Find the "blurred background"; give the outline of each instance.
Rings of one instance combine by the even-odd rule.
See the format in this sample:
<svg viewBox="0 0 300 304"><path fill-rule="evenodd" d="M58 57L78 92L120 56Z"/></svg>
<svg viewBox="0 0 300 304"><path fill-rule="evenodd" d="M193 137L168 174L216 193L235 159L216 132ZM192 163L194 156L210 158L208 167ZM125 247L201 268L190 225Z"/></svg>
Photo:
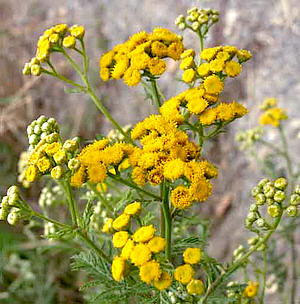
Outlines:
<svg viewBox="0 0 300 304"><path fill-rule="evenodd" d="M213 219L210 253L215 257L224 261L229 259L232 251L245 237L242 223L247 211L250 190L262 175L256 163L248 160L243 153L239 151L233 137L238 130L243 130L258 125L259 105L266 97L274 97L278 99L280 107L286 108L290 119L286 122L291 150L295 159L299 164L300 100L300 6L298 0L251 0L245 1L221 0L201 1L179 0L124 1L112 0L53 0L49 1L27 0L0 0L0 160L0 194L4 194L8 186L16 182L17 174L17 163L20 153L27 148L26 126L34 119L43 114L49 117L55 117L59 124L65 137L80 136L85 139L94 138L97 133L107 134L111 127L104 117L98 113L91 101L82 94L69 94L64 91L64 84L45 76L37 77L26 77L22 75L23 65L34 55L37 39L45 29L57 23L80 24L85 26L87 51L90 58L90 77L104 103L121 125L134 124L154 111L154 106L147 101L141 86L129 88L121 81L101 82L99 76L98 61L101 54L127 39L129 35L142 30L150 31L155 27L165 27L180 34L174 23L175 18L193 6L220 10L220 21L211 31L205 46L214 46L218 44L227 44L250 50L254 56L249 63L245 64L241 75L236 79L227 82L223 96L224 101L236 100L245 104L250 111L248 115L234 124L205 150L205 156L219 167L220 176L214 183L214 195L199 210L202 216ZM80 303L81 299L76 290L77 283L68 277L70 272L67 260L57 262L57 273L49 270L49 265L42 257L49 253L33 251L29 260L36 261L31 267L28 275L38 273L45 284L38 297L45 304L45 296L52 292L60 295L58 302L65 303ZM179 76L178 64L169 61L168 69L159 82L162 90L168 99L185 89L184 85L174 80ZM7 259L3 248L23 241L21 235L1 224L0 229L0 246L3 250L0 254L0 266L3 273ZM56 62L60 70L70 78L76 78L75 72L58 57ZM11 282L14 282L20 271L19 260L21 255L15 255L10 261L18 271L12 271ZM196 38L189 32L184 39L186 47L199 48ZM0 301L10 283L1 280L0 285ZM17 297L16 291L23 283L18 282L12 292L16 293L15 303L32 303ZM27 194L35 197L40 190L38 186ZM269 139L276 143L275 133L268 132ZM262 155L266 152L262 149L256 152ZM43 261L36 265L39 258Z"/></svg>

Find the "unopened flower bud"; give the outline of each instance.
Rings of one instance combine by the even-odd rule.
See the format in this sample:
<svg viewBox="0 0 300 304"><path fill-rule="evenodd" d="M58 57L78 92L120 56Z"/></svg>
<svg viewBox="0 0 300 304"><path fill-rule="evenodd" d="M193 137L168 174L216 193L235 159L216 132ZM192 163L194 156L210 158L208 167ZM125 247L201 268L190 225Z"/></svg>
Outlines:
<svg viewBox="0 0 300 304"><path fill-rule="evenodd" d="M246 217L244 224L246 228L250 229L252 226L253 222L251 221L247 218Z"/></svg>
<svg viewBox="0 0 300 304"><path fill-rule="evenodd" d="M9 197L9 205L11 206L16 205L19 199L19 197L18 193L13 193L7 197Z"/></svg>
<svg viewBox="0 0 300 304"><path fill-rule="evenodd" d="M41 127L41 130L45 132L46 132L51 129L51 127L49 123L48 122L44 122Z"/></svg>
<svg viewBox="0 0 300 304"><path fill-rule="evenodd" d="M38 64L33 64L31 67L31 75L38 76L42 75L41 74L41 66Z"/></svg>
<svg viewBox="0 0 300 304"><path fill-rule="evenodd" d="M76 141L72 140L66 140L64 144L63 145L63 149L68 152L74 152L78 147L78 143Z"/></svg>
<svg viewBox="0 0 300 304"><path fill-rule="evenodd" d="M290 198L290 204L294 206L296 206L300 204L300 195L298 194L292 194Z"/></svg>
<svg viewBox="0 0 300 304"><path fill-rule="evenodd" d="M216 23L217 22L219 21L219 16L213 16L212 18L212 22Z"/></svg>
<svg viewBox="0 0 300 304"><path fill-rule="evenodd" d="M60 150L56 152L53 156L53 158L56 163L56 164L60 165L65 163L67 160L67 156L65 151L64 150Z"/></svg>
<svg viewBox="0 0 300 304"><path fill-rule="evenodd" d="M209 19L207 15L200 15L198 19L198 21L200 24L204 24L208 22Z"/></svg>
<svg viewBox="0 0 300 304"><path fill-rule="evenodd" d="M24 67L22 71L23 75L30 75L31 73L31 64L29 63L25 63Z"/></svg>
<svg viewBox="0 0 300 304"><path fill-rule="evenodd" d="M260 219L257 219L255 223L256 223L257 226L261 228L265 226L265 220L262 218L258 218Z"/></svg>
<svg viewBox="0 0 300 304"><path fill-rule="evenodd" d="M34 134L39 135L40 135L42 131L40 125L35 125L33 130L34 132Z"/></svg>
<svg viewBox="0 0 300 304"><path fill-rule="evenodd" d="M176 18L175 22L175 26L176 24L177 26L181 23L184 23L185 22L185 18L184 15L180 15Z"/></svg>
<svg viewBox="0 0 300 304"><path fill-rule="evenodd" d="M183 31L186 27L186 24L184 23L180 23L179 25L178 23L178 28Z"/></svg>
<svg viewBox="0 0 300 304"><path fill-rule="evenodd" d="M300 187L298 184L295 188L294 192L299 195L300 195Z"/></svg>
<svg viewBox="0 0 300 304"><path fill-rule="evenodd" d="M74 158L73 158L69 160L68 164L68 168L73 171L77 171L79 169L80 165L80 161L78 159Z"/></svg>
<svg viewBox="0 0 300 304"><path fill-rule="evenodd" d="M258 186L261 190L264 186L264 185L268 183L269 181L269 179L265 178L261 180L260 181L258 184Z"/></svg>
<svg viewBox="0 0 300 304"><path fill-rule="evenodd" d="M7 218L7 222L11 225L13 225L11 226L17 225L21 218L21 216L19 212L15 210L13 210L8 214Z"/></svg>
<svg viewBox="0 0 300 304"><path fill-rule="evenodd" d="M273 198L275 193L275 190L273 186L269 183L265 184L263 187L263 191L266 197L269 198Z"/></svg>
<svg viewBox="0 0 300 304"><path fill-rule="evenodd" d="M14 186L9 187L7 191L7 195L9 196L15 193L18 194L19 194L19 190L17 186L13 185Z"/></svg>
<svg viewBox="0 0 300 304"><path fill-rule="evenodd" d="M253 237L248 239L248 244L252 246L254 246L256 243L257 245L257 243L259 239L257 236Z"/></svg>
<svg viewBox="0 0 300 304"><path fill-rule="evenodd" d="M257 218L257 214L254 212L249 212L247 216L247 219L250 221L254 222Z"/></svg>
<svg viewBox="0 0 300 304"><path fill-rule="evenodd" d="M279 217L281 213L281 208L279 206L275 205L272 205L268 207L267 211L270 216L274 218Z"/></svg>
<svg viewBox="0 0 300 304"><path fill-rule="evenodd" d="M254 197L260 193L260 189L257 187L253 187L251 193L253 197Z"/></svg>
<svg viewBox="0 0 300 304"><path fill-rule="evenodd" d="M38 136L34 135L36 134L31 134L33 135L30 135L29 139L29 143L30 145L34 145L38 143L39 139Z"/></svg>
<svg viewBox="0 0 300 304"><path fill-rule="evenodd" d="M63 47L68 48L74 48L76 44L76 39L72 36L66 36L63 40Z"/></svg>
<svg viewBox="0 0 300 304"><path fill-rule="evenodd" d="M58 166L54 167L51 171L51 173L50 173L52 178L58 180L56 179L60 179L63 175L64 170L62 166Z"/></svg>
<svg viewBox="0 0 300 304"><path fill-rule="evenodd" d="M282 190L286 189L287 185L288 184L286 179L282 177L277 179L276 179L274 183L274 186L279 189Z"/></svg>
<svg viewBox="0 0 300 304"><path fill-rule="evenodd" d="M257 212L258 210L258 208L256 204L251 204L249 208L249 211L253 212Z"/></svg>
<svg viewBox="0 0 300 304"><path fill-rule="evenodd" d="M266 201L267 205L271 205L275 203L275 201L271 198L267 198Z"/></svg>
<svg viewBox="0 0 300 304"><path fill-rule="evenodd" d="M199 22L195 21L196 22L193 22L191 26L194 31L197 31L198 30L200 26Z"/></svg>
<svg viewBox="0 0 300 304"><path fill-rule="evenodd" d="M297 207L292 205L290 205L286 210L287 215L291 217L293 217L297 216L298 210L297 212Z"/></svg>
<svg viewBox="0 0 300 304"><path fill-rule="evenodd" d="M280 202L284 201L286 197L284 192L280 190L276 191L274 195L274 199L276 202Z"/></svg>
<svg viewBox="0 0 300 304"><path fill-rule="evenodd" d="M264 251L262 250L266 249L266 245L264 244L262 244L255 250L260 251Z"/></svg>
<svg viewBox="0 0 300 304"><path fill-rule="evenodd" d="M264 194L260 193L256 195L255 198L256 201L258 205L262 205L266 202L266 198Z"/></svg>

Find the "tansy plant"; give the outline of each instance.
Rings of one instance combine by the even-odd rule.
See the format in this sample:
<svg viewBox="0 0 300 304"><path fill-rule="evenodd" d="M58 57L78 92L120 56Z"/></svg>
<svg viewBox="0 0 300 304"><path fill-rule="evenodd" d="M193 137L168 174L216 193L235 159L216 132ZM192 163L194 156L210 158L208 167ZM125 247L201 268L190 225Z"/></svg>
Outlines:
<svg viewBox="0 0 300 304"><path fill-rule="evenodd" d="M218 11L193 8L176 19L176 23L181 31L190 30L199 36L200 50L185 49L183 37L163 28L155 28L150 34L144 31L133 35L126 41L101 56L100 61L100 76L103 81L122 79L129 87L142 84L155 103L159 114L154 114L144 119L133 127L121 127L107 110L92 88L88 76L89 61L86 55L84 39L85 30L83 26L60 24L47 29L38 40L36 56L25 64L23 74L36 76L47 75L63 81L77 92L88 94L98 108L112 124L114 129L105 137L92 141L87 145L78 138L64 140L60 134L59 127L54 118L40 117L27 127L29 147L19 166L19 181L27 187L36 180L49 178L58 184L56 190L47 187L42 190L40 201L41 212L36 211L24 200L21 192L17 186L10 187L1 204L1 219L12 225L37 219L45 221L45 238L62 240L70 238L85 249L73 258L72 269L86 271L89 278L82 288L94 287L88 294L92 302L105 303L229 303L233 292L237 303L252 303L257 295L264 300L264 284L261 290L257 281L252 281L226 285L230 276L239 269L245 267L250 256L258 250L265 250L267 242L280 223L282 216L295 215L298 203L299 189L291 185L292 196L284 192L287 185L287 179L263 180L254 191L256 201L246 219L246 227L257 235L249 248L245 248L236 255L232 263L224 265L209 256L205 249L208 223L193 214L194 206L206 201L213 191L212 180L218 176L218 169L201 155L206 142L224 130L224 127L247 113L247 109L241 103L221 101L220 95L228 78L237 77L241 72L243 64L251 58L251 52L231 46L218 46L204 49L204 40L210 29L219 19ZM166 71L166 57L179 62L183 80L189 87L176 96L165 98L158 85L158 80ZM61 54L80 76L82 82L78 83L64 76L57 70L53 61L53 53ZM50 217L49 209L62 208L67 206L71 214L70 220L66 222ZM267 124L284 118L284 112L274 109L261 120ZM288 207L285 203L287 196L297 202ZM266 214L259 209L266 201L268 206ZM76 54L81 56L82 62L78 63L72 57ZM189 235L189 231L199 229L195 235Z"/></svg>

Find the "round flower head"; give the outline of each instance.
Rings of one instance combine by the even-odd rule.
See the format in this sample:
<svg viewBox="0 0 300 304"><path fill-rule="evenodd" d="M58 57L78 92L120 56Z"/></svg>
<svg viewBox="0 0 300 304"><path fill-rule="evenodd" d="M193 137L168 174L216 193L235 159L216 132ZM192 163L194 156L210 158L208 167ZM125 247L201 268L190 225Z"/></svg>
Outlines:
<svg viewBox="0 0 300 304"><path fill-rule="evenodd" d="M178 159L171 160L165 164L164 169L164 177L170 180L175 180L179 178L184 174L185 164L181 159L177 158Z"/></svg>
<svg viewBox="0 0 300 304"><path fill-rule="evenodd" d="M120 232L116 232L113 237L113 246L116 248L123 248L127 241L129 236L127 231L118 231Z"/></svg>
<svg viewBox="0 0 300 304"><path fill-rule="evenodd" d="M231 77L235 77L239 75L241 71L241 65L238 63L234 61L229 61L227 62L226 63L225 67L225 71L227 75L227 76Z"/></svg>
<svg viewBox="0 0 300 304"><path fill-rule="evenodd" d="M182 80L187 83L190 83L195 79L196 73L192 68L188 68L190 69L186 69L183 74L182 76Z"/></svg>
<svg viewBox="0 0 300 304"><path fill-rule="evenodd" d="M63 41L63 46L66 48L74 48L76 43L76 39L72 36L68 36L64 38Z"/></svg>
<svg viewBox="0 0 300 304"><path fill-rule="evenodd" d="M135 246L134 241L130 239L128 239L128 240L123 248L121 252L121 256L126 259L129 259L133 250Z"/></svg>
<svg viewBox="0 0 300 304"><path fill-rule="evenodd" d="M180 266L175 269L174 276L176 280L183 284L188 284L192 279L194 275L194 269L189 264L185 264L185 265Z"/></svg>
<svg viewBox="0 0 300 304"><path fill-rule="evenodd" d="M152 224L147 226L144 226L140 228L134 233L133 238L135 242L146 242L153 238L155 231L156 231Z"/></svg>
<svg viewBox="0 0 300 304"><path fill-rule="evenodd" d="M201 253L201 249L199 248L187 248L184 252L183 254L184 262L188 264L197 264L201 259L202 254Z"/></svg>
<svg viewBox="0 0 300 304"><path fill-rule="evenodd" d="M157 262L153 260L146 263L140 267L140 272L139 272L141 280L146 283L149 284L153 281L158 281L161 275L161 271L160 264Z"/></svg>
<svg viewBox="0 0 300 304"><path fill-rule="evenodd" d="M114 220L112 225L115 230L121 230L127 227L129 223L130 219L130 216L126 214L122 214Z"/></svg>
<svg viewBox="0 0 300 304"><path fill-rule="evenodd" d="M37 163L37 166L40 172L44 172L43 173L50 169L51 165L51 164L50 160L46 157L43 157L39 159Z"/></svg>
<svg viewBox="0 0 300 304"><path fill-rule="evenodd" d="M207 93L212 94L218 94L222 92L224 85L223 83L218 76L214 75L210 75L212 76L208 76L204 81L204 87Z"/></svg>
<svg viewBox="0 0 300 304"><path fill-rule="evenodd" d="M252 298L256 296L258 291L259 285L259 283L257 282L249 281L248 285L245 289L244 291L244 295L249 298Z"/></svg>
<svg viewBox="0 0 300 304"><path fill-rule="evenodd" d="M204 288L203 283L201 280L192 279L188 284L186 288L187 288L188 293L192 295L200 295L204 292Z"/></svg>
<svg viewBox="0 0 300 304"><path fill-rule="evenodd" d="M107 175L106 168L103 164L99 163L94 165L88 166L88 170L87 171L89 179L91 183L100 183L104 181Z"/></svg>
<svg viewBox="0 0 300 304"><path fill-rule="evenodd" d="M79 39L82 39L85 33L85 28L83 26L77 25L73 25L73 26L69 28L69 31L72 36Z"/></svg>
<svg viewBox="0 0 300 304"><path fill-rule="evenodd" d="M189 189L183 186L177 186L171 193L171 201L174 207L178 208L179 209L184 209L190 207L192 204L192 197L191 197Z"/></svg>
<svg viewBox="0 0 300 304"><path fill-rule="evenodd" d="M147 245L151 252L156 253L160 252L164 250L166 244L166 240L163 238L159 236L154 236L148 243Z"/></svg>
<svg viewBox="0 0 300 304"><path fill-rule="evenodd" d="M125 263L125 259L121 257L118 256L113 259L111 271L112 271L112 276L115 281L121 281L124 277L125 268L126 264Z"/></svg>
<svg viewBox="0 0 300 304"><path fill-rule="evenodd" d="M210 72L210 64L208 63L202 63L197 69L198 74L202 77L208 76Z"/></svg>
<svg viewBox="0 0 300 304"><path fill-rule="evenodd" d="M30 165L26 170L26 179L28 182L32 182L36 180L38 171L36 166L32 165Z"/></svg>
<svg viewBox="0 0 300 304"><path fill-rule="evenodd" d="M133 264L137 265L135 266L140 266L144 264L150 260L151 258L151 252L149 248L145 245L143 244L139 244L135 246L134 247L131 252L130 257L131 260Z"/></svg>
<svg viewBox="0 0 300 304"><path fill-rule="evenodd" d="M64 170L62 166L58 166L54 167L51 171L51 173L50 173L52 178L55 179L60 179L63 175Z"/></svg>
<svg viewBox="0 0 300 304"><path fill-rule="evenodd" d="M160 277L159 279L154 281L153 284L158 290L164 290L170 287L172 283L172 279L170 275L166 272L162 272Z"/></svg>
<svg viewBox="0 0 300 304"><path fill-rule="evenodd" d="M141 203L139 202L135 202L133 203L132 203L126 206L124 210L124 213L128 215L134 215L138 213L141 209Z"/></svg>

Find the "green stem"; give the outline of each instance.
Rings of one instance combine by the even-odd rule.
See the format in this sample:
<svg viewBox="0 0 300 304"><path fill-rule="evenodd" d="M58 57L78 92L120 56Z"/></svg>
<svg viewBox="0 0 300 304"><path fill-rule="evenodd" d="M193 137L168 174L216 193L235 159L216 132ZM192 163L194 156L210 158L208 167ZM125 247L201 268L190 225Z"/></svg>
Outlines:
<svg viewBox="0 0 300 304"><path fill-rule="evenodd" d="M145 194L156 199L158 201L162 200L161 199L160 197L148 191L143 189L128 181L124 179L119 176L117 176L108 172L108 176L117 181L127 186Z"/></svg>
<svg viewBox="0 0 300 304"><path fill-rule="evenodd" d="M165 232L166 244L165 253L166 257L170 262L171 258L171 235L172 229L171 231L172 222L170 214L169 205L169 188L167 185L166 181L164 179L162 191L163 191L163 196L162 205L164 217L165 227Z"/></svg>
<svg viewBox="0 0 300 304"><path fill-rule="evenodd" d="M223 129L224 123L220 123L214 130L205 136L206 139L208 139L216 135L221 132L222 127Z"/></svg>
<svg viewBox="0 0 300 304"><path fill-rule="evenodd" d="M272 228L261 240L239 259L223 272L208 288L204 296L201 300L201 304L207 303L207 300L209 296L221 283L225 278L229 276L239 268L252 253L256 251L256 249L260 247L261 245L266 243L270 237L274 232L279 224L282 216L282 213L275 221Z"/></svg>
<svg viewBox="0 0 300 304"><path fill-rule="evenodd" d="M78 233L81 237L91 248L95 250L98 255L109 263L111 264L111 260L110 259L102 250L102 249L97 246L94 243L88 236L87 234L82 232L83 231L79 231Z"/></svg>
<svg viewBox="0 0 300 304"><path fill-rule="evenodd" d="M57 221L47 217L37 212L32 210L31 212L32 216L34 216L43 220L47 222L51 222L52 223L58 227L65 228L71 228L71 226L58 222Z"/></svg>
<svg viewBox="0 0 300 304"><path fill-rule="evenodd" d="M69 182L68 181L64 181L64 185L63 187L67 196L67 198L69 206L71 213L72 221L75 226L78 227L78 221L77 210L76 208L74 199L71 187Z"/></svg>
<svg viewBox="0 0 300 304"><path fill-rule="evenodd" d="M260 303L263 304L264 302L265 291L266 285L267 266L267 250L266 247L263 251L263 267L262 278L263 282L262 286L262 290L260 298Z"/></svg>
<svg viewBox="0 0 300 304"><path fill-rule="evenodd" d="M160 208L160 223L161 233L161 237L165 237L165 223L164 212L162 206ZM160 187L160 191L161 201L163 201L163 186L161 183Z"/></svg>
<svg viewBox="0 0 300 304"><path fill-rule="evenodd" d="M156 79L152 78L150 78L152 91L154 96L154 97L157 107L159 113L159 109L161 106L160 96L158 91Z"/></svg>

